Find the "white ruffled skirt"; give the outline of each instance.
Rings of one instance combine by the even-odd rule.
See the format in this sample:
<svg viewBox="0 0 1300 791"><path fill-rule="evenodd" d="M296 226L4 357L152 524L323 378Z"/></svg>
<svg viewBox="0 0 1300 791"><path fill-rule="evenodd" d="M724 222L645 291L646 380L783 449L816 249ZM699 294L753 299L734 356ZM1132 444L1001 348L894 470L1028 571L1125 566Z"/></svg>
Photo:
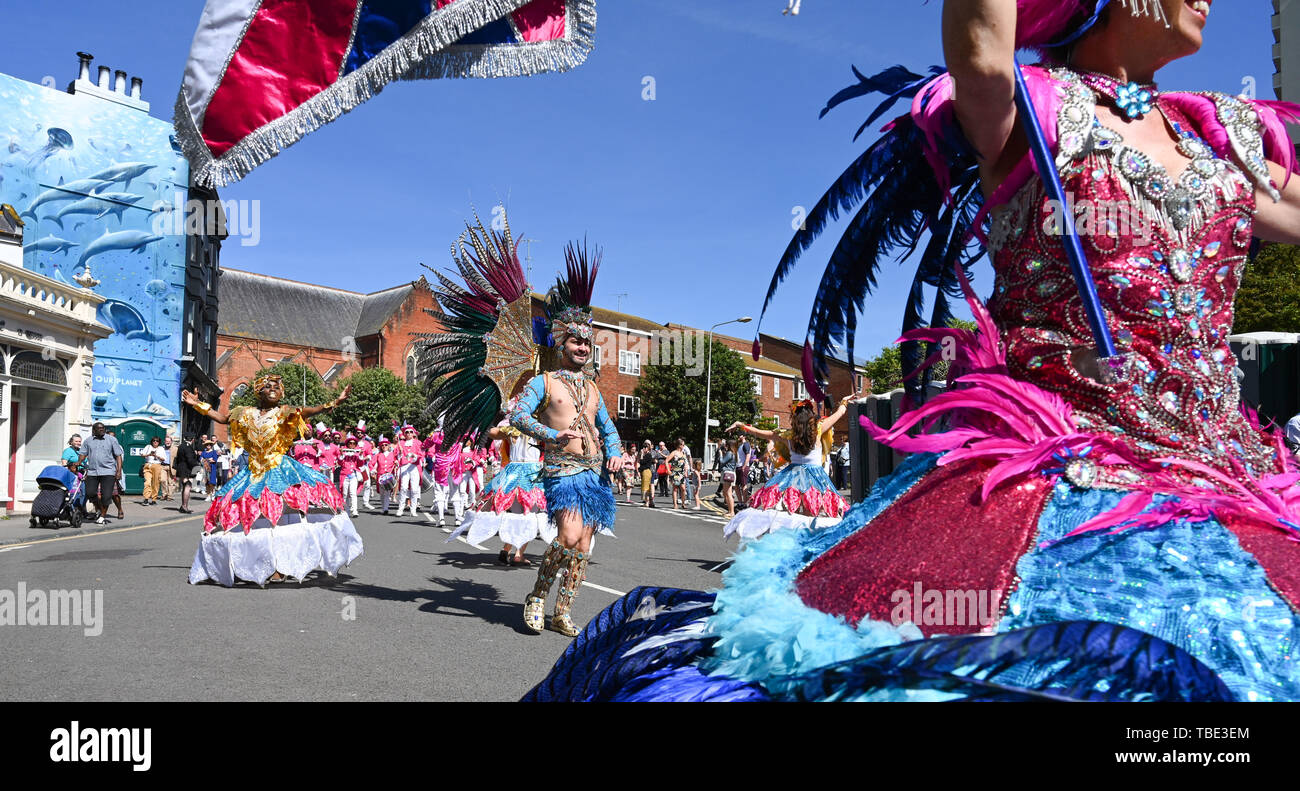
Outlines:
<svg viewBox="0 0 1300 791"><path fill-rule="evenodd" d="M220 531L202 536L189 574L189 583L195 584L209 579L229 588L238 580L264 585L275 572L299 580L314 570L321 570L333 576L363 554L363 543L347 514L309 513L305 519L299 514L287 512L276 526L272 526L262 517L246 535L242 530Z"/></svg>

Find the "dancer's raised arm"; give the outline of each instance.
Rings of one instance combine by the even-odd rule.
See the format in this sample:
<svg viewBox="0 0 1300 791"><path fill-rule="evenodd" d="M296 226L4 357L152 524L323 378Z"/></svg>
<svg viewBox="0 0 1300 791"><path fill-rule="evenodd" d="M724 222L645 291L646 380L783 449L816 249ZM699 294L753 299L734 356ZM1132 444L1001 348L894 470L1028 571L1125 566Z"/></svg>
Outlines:
<svg viewBox="0 0 1300 791"><path fill-rule="evenodd" d="M965 136L982 158L981 169L987 195L1005 173L998 163L1004 162L1006 150L1016 130L1014 60L1017 17L1016 0L946 0L943 11L943 41L946 63L955 85L955 110Z"/></svg>

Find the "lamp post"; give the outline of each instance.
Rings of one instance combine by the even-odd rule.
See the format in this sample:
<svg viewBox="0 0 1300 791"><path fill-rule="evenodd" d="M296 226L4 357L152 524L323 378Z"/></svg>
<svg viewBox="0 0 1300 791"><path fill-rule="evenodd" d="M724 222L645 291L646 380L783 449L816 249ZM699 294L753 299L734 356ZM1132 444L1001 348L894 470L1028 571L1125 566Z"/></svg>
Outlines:
<svg viewBox="0 0 1300 791"><path fill-rule="evenodd" d="M708 446L710 422L711 374L711 356L713 335L715 328L732 323L747 323L751 321L751 317L747 316L718 323L712 326L709 333L707 356L706 395L706 408L704 436L704 444L702 450L702 455L708 462Z"/></svg>

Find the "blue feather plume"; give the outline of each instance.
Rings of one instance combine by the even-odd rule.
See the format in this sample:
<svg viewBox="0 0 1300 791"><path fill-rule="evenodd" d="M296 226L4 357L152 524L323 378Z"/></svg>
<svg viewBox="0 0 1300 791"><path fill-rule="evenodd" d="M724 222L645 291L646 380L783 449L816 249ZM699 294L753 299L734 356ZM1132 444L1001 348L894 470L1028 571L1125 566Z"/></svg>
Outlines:
<svg viewBox="0 0 1300 791"><path fill-rule="evenodd" d="M933 638L880 649L798 678L797 699L818 700L851 698L884 688L928 689L955 693L970 701L1076 700L1083 701L1232 701L1232 694L1212 669L1185 651L1150 634L1114 624L1084 621L1071 621L1046 624L999 634Z"/></svg>

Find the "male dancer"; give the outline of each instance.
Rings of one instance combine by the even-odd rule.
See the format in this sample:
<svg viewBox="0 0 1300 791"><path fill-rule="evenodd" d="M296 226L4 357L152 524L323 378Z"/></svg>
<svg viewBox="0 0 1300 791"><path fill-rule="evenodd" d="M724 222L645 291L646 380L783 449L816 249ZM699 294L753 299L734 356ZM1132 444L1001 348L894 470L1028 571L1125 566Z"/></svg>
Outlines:
<svg viewBox="0 0 1300 791"><path fill-rule="evenodd" d="M379 491L382 503L382 515L389 515L390 498L395 488L396 475L399 465L398 455L392 448L388 438L381 435L378 440L378 448L371 458L369 464L370 479L374 481Z"/></svg>
<svg viewBox="0 0 1300 791"><path fill-rule="evenodd" d="M566 577L559 590L550 629L572 637L579 633L569 614L588 565L592 538L598 528L612 529L616 505L608 475L621 469L620 440L596 385L583 369L591 356L592 313L579 307L569 307L555 316L550 331L558 350L559 370L534 377L526 386L509 417L512 426L545 443L542 476L548 514L559 533L542 558L535 587L524 606L525 627L538 634L543 630L545 602L551 586L562 569Z"/></svg>
<svg viewBox="0 0 1300 791"><path fill-rule="evenodd" d="M373 486L373 477L369 472L369 463L376 451L374 443L370 440L364 419L359 419L353 433L358 439L358 446L363 458L363 464L360 471L362 476L361 489L361 497L362 505L368 510L373 510L371 498L371 493Z"/></svg>

